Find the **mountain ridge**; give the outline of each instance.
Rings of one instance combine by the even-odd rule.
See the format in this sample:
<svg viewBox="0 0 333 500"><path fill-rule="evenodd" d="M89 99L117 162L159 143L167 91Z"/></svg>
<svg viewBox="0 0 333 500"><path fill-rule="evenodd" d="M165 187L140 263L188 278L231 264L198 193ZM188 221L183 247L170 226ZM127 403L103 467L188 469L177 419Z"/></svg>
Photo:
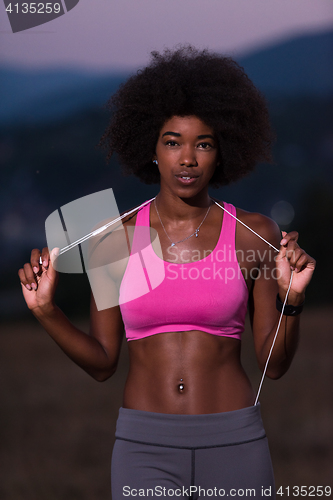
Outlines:
<svg viewBox="0 0 333 500"><path fill-rule="evenodd" d="M7 125L49 122L59 120L88 108L103 106L110 96L128 76L130 72L93 73L90 71L77 69L73 70L49 68L38 70L29 70L3 66L0 71L1 105L0 125ZM298 36L237 58L255 84L268 98L273 95L291 96L297 94L322 96L333 94L333 30L314 34Z"/></svg>

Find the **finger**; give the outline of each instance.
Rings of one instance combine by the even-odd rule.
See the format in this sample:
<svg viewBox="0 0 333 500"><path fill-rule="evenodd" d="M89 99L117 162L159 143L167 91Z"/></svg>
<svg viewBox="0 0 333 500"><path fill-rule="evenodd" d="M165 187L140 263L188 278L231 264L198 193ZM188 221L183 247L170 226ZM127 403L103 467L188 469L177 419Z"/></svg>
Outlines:
<svg viewBox="0 0 333 500"><path fill-rule="evenodd" d="M45 269L48 269L50 260L49 250L48 247L44 247L42 251L41 260L42 258L42 264Z"/></svg>
<svg viewBox="0 0 333 500"><path fill-rule="evenodd" d="M276 255L275 260L278 261L283 260L281 259L286 258L286 247L282 246L281 246L278 254Z"/></svg>
<svg viewBox="0 0 333 500"><path fill-rule="evenodd" d="M282 240L280 241L280 245L286 245L291 240L293 240L297 242L299 235L299 233L295 231L293 231L289 233L282 232L283 236ZM286 234L283 234L284 233Z"/></svg>
<svg viewBox="0 0 333 500"><path fill-rule="evenodd" d="M59 248L55 247L57 248L52 249L52 250L49 256L49 260L50 264L48 270L48 274L49 274L51 278L56 276L57 273L56 268L56 261L59 255Z"/></svg>
<svg viewBox="0 0 333 500"><path fill-rule="evenodd" d="M39 260L40 258L41 253L39 249L33 249L31 253L30 263L35 274L37 274L41 269Z"/></svg>
<svg viewBox="0 0 333 500"><path fill-rule="evenodd" d="M289 261L293 263L295 263L300 254L300 252L304 252L303 251L296 242L295 240L290 240L286 246L285 245L286 251L286 255Z"/></svg>
<svg viewBox="0 0 333 500"><path fill-rule="evenodd" d="M280 258L286 257L289 260L295 250L298 246L295 239L291 239L287 234L286 232L286 236L281 240L280 250L279 254ZM285 243L282 242L286 241L285 242Z"/></svg>
<svg viewBox="0 0 333 500"><path fill-rule="evenodd" d="M21 268L20 270L19 268L18 275L21 282L22 286L25 286L29 291L32 290L31 286L27 279L23 268Z"/></svg>
<svg viewBox="0 0 333 500"><path fill-rule="evenodd" d="M314 270L316 266L316 261L309 255L305 252L303 252L296 264L297 266L297 270L298 272L301 271L306 268L310 270L314 271Z"/></svg>
<svg viewBox="0 0 333 500"><path fill-rule="evenodd" d="M298 246L294 248L287 248L286 253L287 258L289 261L290 265L294 271L296 268L296 266L299 259L305 252Z"/></svg>
<svg viewBox="0 0 333 500"><path fill-rule="evenodd" d="M298 272L299 272L306 267L309 261L309 257L306 253L302 253L302 254L299 258L295 264L295 271Z"/></svg>
<svg viewBox="0 0 333 500"><path fill-rule="evenodd" d="M281 245L279 253L277 257L276 256L276 260L280 260L284 258L287 260L292 269L293 270L294 270L294 266L297 260L303 251L298 245L295 240L291 239L286 245Z"/></svg>
<svg viewBox="0 0 333 500"><path fill-rule="evenodd" d="M37 290L37 287L36 274L34 273L30 263L26 263L23 268L25 276L26 288L30 288L26 285L30 285L31 289Z"/></svg>

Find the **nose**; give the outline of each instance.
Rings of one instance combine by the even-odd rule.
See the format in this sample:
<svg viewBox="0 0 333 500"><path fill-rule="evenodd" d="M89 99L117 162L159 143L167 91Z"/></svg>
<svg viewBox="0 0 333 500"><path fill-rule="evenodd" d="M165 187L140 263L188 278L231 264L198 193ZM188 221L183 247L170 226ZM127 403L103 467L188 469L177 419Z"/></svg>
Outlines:
<svg viewBox="0 0 333 500"><path fill-rule="evenodd" d="M188 147L183 147L181 152L180 161L181 166L191 167L192 166L196 166L198 165L195 153L195 150L190 146L186 146Z"/></svg>

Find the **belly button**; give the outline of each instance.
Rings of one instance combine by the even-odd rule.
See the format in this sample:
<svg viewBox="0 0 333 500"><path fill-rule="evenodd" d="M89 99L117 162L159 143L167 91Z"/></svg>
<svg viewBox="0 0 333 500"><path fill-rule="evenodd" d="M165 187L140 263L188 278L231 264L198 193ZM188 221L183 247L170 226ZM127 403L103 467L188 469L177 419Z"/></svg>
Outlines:
<svg viewBox="0 0 333 500"><path fill-rule="evenodd" d="M183 392L184 388L183 379L180 379L181 382L178 386L178 390L181 394Z"/></svg>

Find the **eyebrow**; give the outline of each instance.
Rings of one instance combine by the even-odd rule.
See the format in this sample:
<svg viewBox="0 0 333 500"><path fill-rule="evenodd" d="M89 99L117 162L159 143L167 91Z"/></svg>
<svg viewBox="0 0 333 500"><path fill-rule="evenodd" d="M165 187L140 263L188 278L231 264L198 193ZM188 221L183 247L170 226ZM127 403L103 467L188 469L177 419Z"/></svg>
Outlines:
<svg viewBox="0 0 333 500"><path fill-rule="evenodd" d="M179 133L174 132L170 131L166 131L162 136L163 137L167 135L169 135L177 137L181 137L181 134ZM215 140L214 136L210 134L203 134L196 137L199 139L211 138L211 139Z"/></svg>
<svg viewBox="0 0 333 500"><path fill-rule="evenodd" d="M175 132L169 131L165 132L162 136L163 137L167 135L171 135L174 136L179 137L182 135L180 134Z"/></svg>

